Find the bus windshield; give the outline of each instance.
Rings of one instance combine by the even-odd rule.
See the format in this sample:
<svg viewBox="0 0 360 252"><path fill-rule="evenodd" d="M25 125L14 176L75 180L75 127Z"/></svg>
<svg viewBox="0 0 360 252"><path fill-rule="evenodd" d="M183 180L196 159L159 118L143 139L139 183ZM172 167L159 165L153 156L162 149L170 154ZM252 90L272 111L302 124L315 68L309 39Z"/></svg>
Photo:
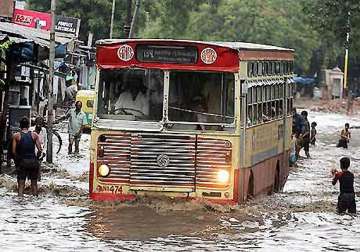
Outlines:
<svg viewBox="0 0 360 252"><path fill-rule="evenodd" d="M207 124L230 124L234 122L234 106L235 86L234 75L230 73L208 72L180 71L169 71L168 108L164 108L168 111L166 120L163 116L164 84L164 71L156 69L118 69L116 70L102 70L100 73L100 80L98 90L98 117L105 119L113 119L135 121L152 121L154 122L167 121L171 123L181 123L192 124L201 129L212 128L203 126Z"/></svg>
<svg viewBox="0 0 360 252"><path fill-rule="evenodd" d="M229 73L199 72L191 72L177 71L170 73L169 98L168 113L169 117L169 121L176 122L196 122L205 124L208 123L221 123L221 124L234 122L234 98L235 94L234 87L234 75Z"/></svg>
<svg viewBox="0 0 360 252"><path fill-rule="evenodd" d="M110 119L115 119L137 121L162 121L163 96L164 80L164 75L162 70L146 69L118 69L116 70L102 70L100 74L100 79L98 91L98 114L99 118Z"/></svg>

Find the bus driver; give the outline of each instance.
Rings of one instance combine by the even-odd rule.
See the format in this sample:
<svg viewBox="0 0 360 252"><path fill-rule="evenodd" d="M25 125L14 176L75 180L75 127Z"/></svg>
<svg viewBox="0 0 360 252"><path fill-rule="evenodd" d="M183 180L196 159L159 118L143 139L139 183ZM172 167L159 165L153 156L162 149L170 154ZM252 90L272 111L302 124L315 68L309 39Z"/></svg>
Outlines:
<svg viewBox="0 0 360 252"><path fill-rule="evenodd" d="M142 84L141 79L135 79L130 82L126 90L121 93L114 106L115 108L115 114L120 114L133 115L139 117L149 116L149 101L146 95L144 95L144 91L145 87L144 88Z"/></svg>

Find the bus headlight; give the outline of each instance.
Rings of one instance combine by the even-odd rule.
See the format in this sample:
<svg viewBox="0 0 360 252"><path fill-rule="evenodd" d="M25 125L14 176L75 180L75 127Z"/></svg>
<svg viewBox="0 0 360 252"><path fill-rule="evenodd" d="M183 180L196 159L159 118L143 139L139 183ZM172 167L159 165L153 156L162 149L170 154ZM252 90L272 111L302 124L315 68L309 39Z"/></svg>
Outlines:
<svg viewBox="0 0 360 252"><path fill-rule="evenodd" d="M109 175L110 171L110 170L109 166L108 166L104 164L103 164L99 166L98 169L98 173L101 177L105 177Z"/></svg>
<svg viewBox="0 0 360 252"><path fill-rule="evenodd" d="M228 182L229 180L230 175L228 171L226 170L219 170L218 175L217 173L217 178L219 182L224 183Z"/></svg>

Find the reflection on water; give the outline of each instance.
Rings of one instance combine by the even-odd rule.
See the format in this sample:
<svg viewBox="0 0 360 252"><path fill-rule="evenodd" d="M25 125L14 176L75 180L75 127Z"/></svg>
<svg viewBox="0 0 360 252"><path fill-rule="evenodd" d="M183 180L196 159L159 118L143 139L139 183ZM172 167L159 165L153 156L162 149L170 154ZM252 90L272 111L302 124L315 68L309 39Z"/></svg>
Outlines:
<svg viewBox="0 0 360 252"><path fill-rule="evenodd" d="M330 250L343 251L360 251L360 217L346 215L340 216L335 213L338 186L332 186L330 171L333 167L338 167L338 160L343 156L352 156L352 164L351 169L355 174L356 191L360 191L359 171L360 159L360 129L352 130L353 137L348 150L335 148L340 129L346 121L353 125L360 125L360 120L340 115L317 113L310 113L310 121L318 121L318 144L311 149L311 159L302 159L297 167L292 170L283 192L253 200L245 205L234 207L225 207L213 205L198 201L194 202L144 198L134 202L125 204L92 202L87 199L87 186L86 175L82 174L87 171L89 138L84 136L81 156L66 157L64 148L57 160L61 160L62 166L66 171L45 173L41 182L41 196L37 198L28 195L23 199L18 199L14 190L16 179L6 176L0 176L0 247L2 251L19 251L38 250L65 251L118 251L125 250L185 251L192 250L209 251L220 250L231 251L252 249L258 251L326 251Z"/></svg>

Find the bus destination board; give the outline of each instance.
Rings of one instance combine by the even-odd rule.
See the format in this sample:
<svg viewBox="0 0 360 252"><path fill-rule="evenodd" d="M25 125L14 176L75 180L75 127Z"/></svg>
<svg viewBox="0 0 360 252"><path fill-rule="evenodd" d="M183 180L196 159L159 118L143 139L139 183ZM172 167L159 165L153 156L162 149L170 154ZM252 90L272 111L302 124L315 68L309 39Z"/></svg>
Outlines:
<svg viewBox="0 0 360 252"><path fill-rule="evenodd" d="M198 55L196 47L192 47L186 46L187 47L177 46L172 46L150 45L138 45L136 48L136 56L138 61L143 62L155 62L166 63L189 64L196 64Z"/></svg>

